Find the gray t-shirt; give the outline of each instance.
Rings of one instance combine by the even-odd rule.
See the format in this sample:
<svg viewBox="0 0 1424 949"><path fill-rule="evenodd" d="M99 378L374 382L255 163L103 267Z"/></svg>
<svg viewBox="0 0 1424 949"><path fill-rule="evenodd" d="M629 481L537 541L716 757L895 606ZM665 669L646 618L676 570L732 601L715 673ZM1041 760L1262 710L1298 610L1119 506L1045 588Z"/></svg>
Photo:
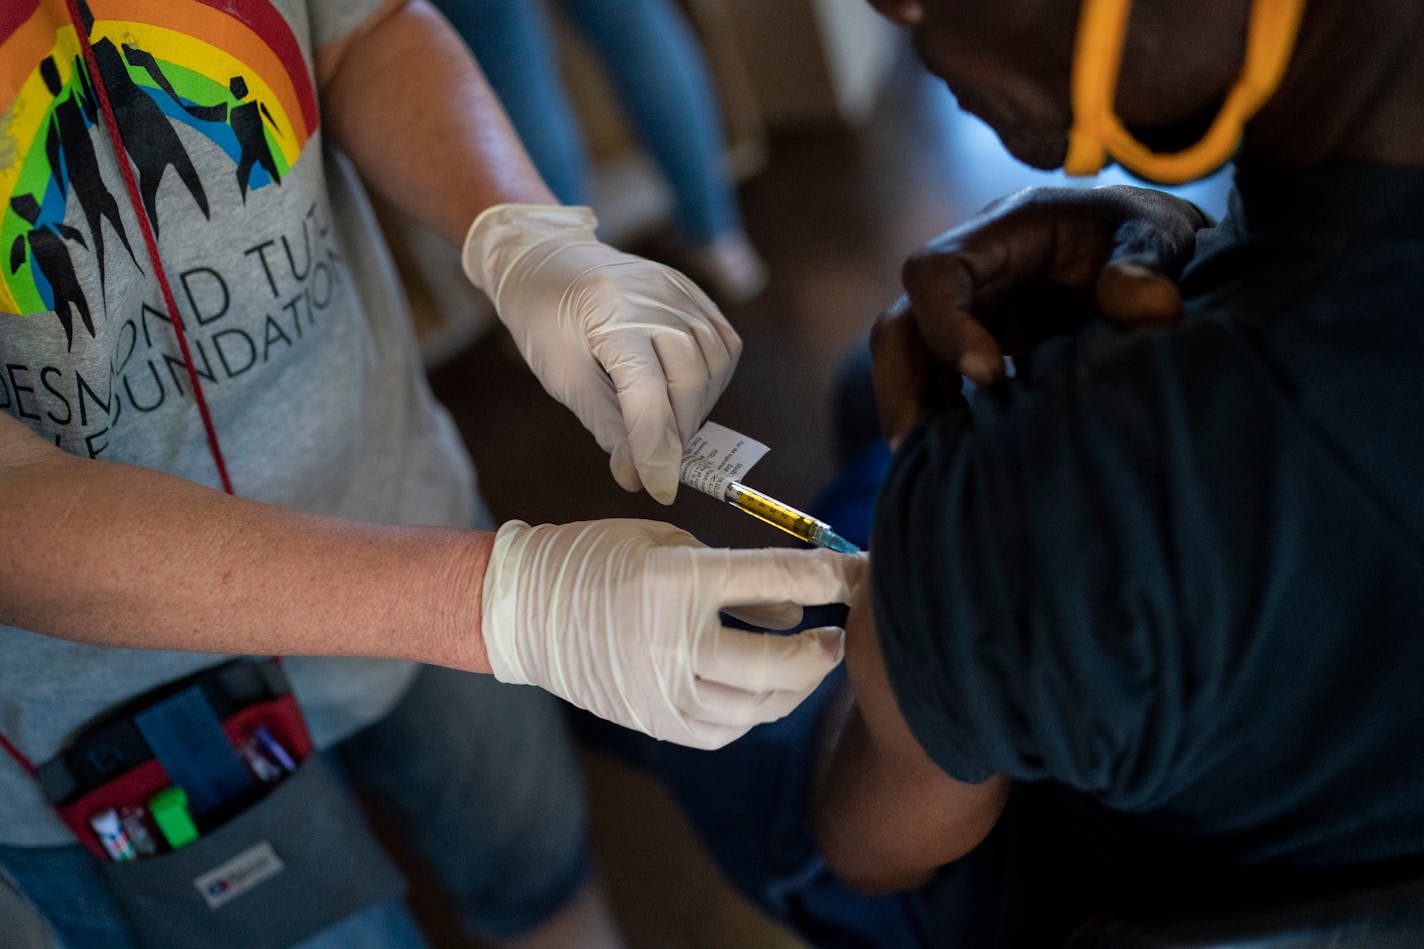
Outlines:
<svg viewBox="0 0 1424 949"><path fill-rule="evenodd" d="M380 1L238 0L221 5L125 3L91 0L93 49L136 179L138 206L130 198L62 0L21 0L19 16L0 16L0 245L0 409L74 454L147 466L217 488L216 469L137 214L149 215L236 494L300 510L384 522L470 526L478 517L473 472L449 417L433 400L423 376L403 296L364 194L348 163L324 147L310 51L357 28ZM207 654L107 649L0 626L0 731L35 762L45 761L83 723L131 696L227 658ZM414 666L389 660L291 658L287 667L318 745L329 744L384 714L408 686ZM0 843L45 846L73 840L14 761L0 754Z"/></svg>

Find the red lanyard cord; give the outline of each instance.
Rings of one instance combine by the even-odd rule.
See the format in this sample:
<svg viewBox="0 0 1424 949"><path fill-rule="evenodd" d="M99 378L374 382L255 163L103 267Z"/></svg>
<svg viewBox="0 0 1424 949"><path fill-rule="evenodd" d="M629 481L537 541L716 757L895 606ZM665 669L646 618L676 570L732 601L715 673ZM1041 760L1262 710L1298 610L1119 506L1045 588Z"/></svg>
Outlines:
<svg viewBox="0 0 1424 949"><path fill-rule="evenodd" d="M115 115L99 70L93 48L75 0L66 0L70 18L79 40L93 89L96 93L121 172L167 307L205 430L209 447L224 491L229 494L234 493L210 411L190 351L186 335L170 284L160 259L155 237L142 203ZM0 732L0 745L25 771L32 778L38 778L34 764Z"/></svg>
<svg viewBox="0 0 1424 949"><path fill-rule="evenodd" d="M7 739L3 733L0 733L0 747L3 747L16 761L31 778L37 780L38 778L37 770L31 761L25 756Z"/></svg>
<svg viewBox="0 0 1424 949"><path fill-rule="evenodd" d="M160 259L155 237L144 209L115 115L86 29L75 0L66 0L71 21L79 40L93 89L96 93L112 145L152 263L155 269L205 430L209 447L224 491L229 494L234 493L209 407L190 352L185 329L165 270Z"/></svg>

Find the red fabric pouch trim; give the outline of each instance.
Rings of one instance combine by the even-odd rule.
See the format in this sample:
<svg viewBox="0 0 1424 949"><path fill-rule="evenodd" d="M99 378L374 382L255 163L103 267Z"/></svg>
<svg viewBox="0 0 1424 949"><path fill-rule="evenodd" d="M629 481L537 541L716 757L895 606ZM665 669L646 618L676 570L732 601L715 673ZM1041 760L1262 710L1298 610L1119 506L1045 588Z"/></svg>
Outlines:
<svg viewBox="0 0 1424 949"><path fill-rule="evenodd" d="M146 807L148 800L157 792L171 785L171 781L157 759L151 759L69 803L55 807L56 812L84 846L101 859L110 859L88 820L96 814L110 808L117 809L139 805ZM223 728L235 749L258 727L263 725L297 763L311 754L312 743L294 695L289 693L283 696L244 707L223 721Z"/></svg>
<svg viewBox="0 0 1424 949"><path fill-rule="evenodd" d="M258 726L265 726L271 734L287 751L294 761L299 762L311 753L312 743L299 707L293 694L289 693L276 699L252 704L239 710L223 721L223 727L235 748L244 742Z"/></svg>

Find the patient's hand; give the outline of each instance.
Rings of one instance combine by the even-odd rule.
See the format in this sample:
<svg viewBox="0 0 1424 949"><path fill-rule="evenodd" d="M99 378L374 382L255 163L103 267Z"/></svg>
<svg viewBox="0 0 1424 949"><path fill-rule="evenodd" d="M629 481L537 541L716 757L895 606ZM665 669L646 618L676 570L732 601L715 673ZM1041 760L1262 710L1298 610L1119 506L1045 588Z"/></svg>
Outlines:
<svg viewBox="0 0 1424 949"><path fill-rule="evenodd" d="M1033 188L1000 199L971 220L931 241L907 260L902 273L906 294L882 315L872 335L878 402L886 435L895 443L920 411L958 393L961 374L979 385L989 385L1003 376L1005 356L1026 354L1047 337L1075 332L1092 319L1104 318L1121 325L1170 323L1181 317L1182 303L1175 281L1195 249L1195 232L1211 223L1194 205L1159 191L1123 186L1093 189Z"/></svg>

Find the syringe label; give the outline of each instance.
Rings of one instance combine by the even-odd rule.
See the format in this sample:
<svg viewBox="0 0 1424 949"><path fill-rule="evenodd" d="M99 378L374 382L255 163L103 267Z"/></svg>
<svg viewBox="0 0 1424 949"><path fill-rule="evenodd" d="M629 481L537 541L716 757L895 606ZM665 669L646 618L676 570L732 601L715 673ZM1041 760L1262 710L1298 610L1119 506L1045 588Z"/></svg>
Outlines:
<svg viewBox="0 0 1424 949"><path fill-rule="evenodd" d="M722 474L707 464L695 461L682 463L681 480L684 485L721 500L725 497L727 486L736 479Z"/></svg>
<svg viewBox="0 0 1424 949"><path fill-rule="evenodd" d="M727 484L739 480L769 451L767 446L753 439L713 422L708 421L698 432L689 443L683 454L680 479L683 484L719 499L723 498Z"/></svg>

